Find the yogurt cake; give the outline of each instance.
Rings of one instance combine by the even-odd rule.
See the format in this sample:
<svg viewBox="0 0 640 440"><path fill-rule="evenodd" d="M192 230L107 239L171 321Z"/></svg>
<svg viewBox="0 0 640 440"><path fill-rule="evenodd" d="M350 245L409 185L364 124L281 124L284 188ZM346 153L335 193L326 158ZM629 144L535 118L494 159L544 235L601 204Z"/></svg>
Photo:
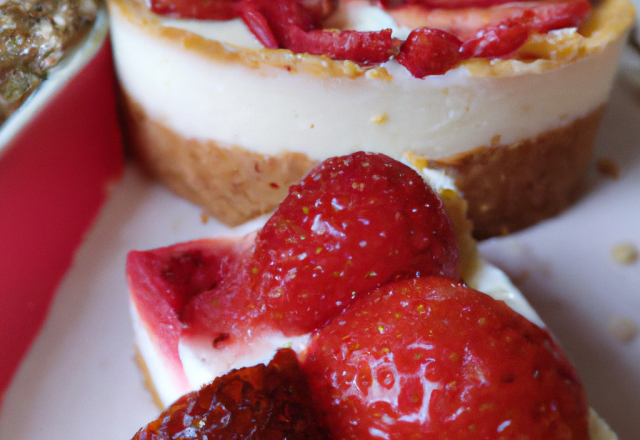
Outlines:
<svg viewBox="0 0 640 440"><path fill-rule="evenodd" d="M398 281L411 283L432 275L445 276L451 280L462 279L469 286L504 302L538 329L545 326L530 305L502 272L479 258L465 213L466 205L453 189L447 188L447 179L427 171L438 180L440 199L416 172L397 162L379 155L357 153L353 155L327 160L296 186L260 232L235 239L206 239L149 251L133 251L128 256L127 269L140 362L148 376L159 404L164 408L185 394L195 390L232 370L268 362L282 347L303 353L327 324L338 321L367 298L372 289ZM588 427L593 439L617 438L592 410ZM382 244L372 243L376 236ZM209 322L203 326L203 315Z"/></svg>
<svg viewBox="0 0 640 440"><path fill-rule="evenodd" d="M508 233L558 213L578 196L581 180L587 168L597 128L607 102L621 51L633 19L633 6L626 0L604 0L596 5L579 28L564 28L545 33L532 33L519 50L503 59L468 58L442 74L415 78L395 60L364 66L323 56L264 48L240 18L224 21L186 20L152 14L144 3L136 0L110 0L114 54L125 104L128 138L145 167L179 194L204 207L206 211L230 226L274 209L285 196L288 187L324 158L362 150L380 152L399 159L406 151L426 158L430 168L446 170L469 203L469 214L479 238ZM457 14L479 23L494 16L482 9L431 10L430 14L387 10L363 1L342 1L324 25L357 30L392 29L395 37L406 38L411 26L439 26L454 21Z"/></svg>

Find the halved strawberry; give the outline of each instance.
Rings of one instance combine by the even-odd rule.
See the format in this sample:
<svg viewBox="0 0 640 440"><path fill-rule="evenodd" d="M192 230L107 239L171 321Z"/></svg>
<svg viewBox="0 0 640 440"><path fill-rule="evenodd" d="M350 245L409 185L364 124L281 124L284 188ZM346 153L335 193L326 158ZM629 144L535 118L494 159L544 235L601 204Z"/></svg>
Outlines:
<svg viewBox="0 0 640 440"><path fill-rule="evenodd" d="M309 9L304 3L293 0L244 0L239 14L251 32L268 48L285 48L297 53L307 53L319 55L326 55L335 59L352 61L363 65L385 62L397 53L399 42L391 37L391 30L387 29L376 32L360 32L348 30L341 31L327 30L321 28L320 18L314 9Z"/></svg>
<svg viewBox="0 0 640 440"><path fill-rule="evenodd" d="M475 37L464 42L461 49L462 58L476 57L481 58L497 58L509 56L519 49L532 32L545 33L553 30L571 27L577 27L587 17L591 10L589 0L571 0L556 2L542 2L522 8L514 7L507 19L499 23L486 26L478 30Z"/></svg>
<svg viewBox="0 0 640 440"><path fill-rule="evenodd" d="M302 366L309 379L313 397L321 411L328 415L329 428L335 439L468 439L526 438L551 440L588 438L586 399L576 372L550 335L512 310L503 302L444 278L433 277L402 281L388 285L355 303L343 314L317 333L304 355Z"/></svg>
<svg viewBox="0 0 640 440"><path fill-rule="evenodd" d="M445 73L462 60L460 53L462 42L453 34L437 29L421 28L411 32L407 39L402 45L399 54L394 58L417 78L422 78L428 75L440 75Z"/></svg>
<svg viewBox="0 0 640 440"><path fill-rule="evenodd" d="M243 269L252 249L254 235L240 240L220 239L204 239L147 251L131 251L128 256L126 270L132 301L141 318L167 358L179 365L178 343L181 336L186 332L205 329L212 338L242 332L236 328L242 326L245 320L235 319L238 315L247 316L249 309L246 304L250 302L250 290L238 288L249 281Z"/></svg>
<svg viewBox="0 0 640 440"><path fill-rule="evenodd" d="M437 195L414 170L384 155L360 152L347 156L328 159L312 171L300 184L292 186L288 196L258 235L252 272L257 290L264 299L268 318L286 334L305 333L321 327L338 314L352 301L385 284L400 279L438 275L458 278L458 250L452 228Z"/></svg>
<svg viewBox="0 0 640 440"><path fill-rule="evenodd" d="M324 440L328 438L325 431L308 399L308 385L300 370L296 355L291 349L283 349L278 352L268 366L262 365L234 370L218 378L212 383L182 397L152 422L138 431L132 440L208 439L213 440L233 439L238 440Z"/></svg>
<svg viewBox="0 0 640 440"><path fill-rule="evenodd" d="M237 17L238 12L240 5L243 0L212 0L208 1L192 0L149 0L150 10L156 14L174 17L213 20L229 20Z"/></svg>

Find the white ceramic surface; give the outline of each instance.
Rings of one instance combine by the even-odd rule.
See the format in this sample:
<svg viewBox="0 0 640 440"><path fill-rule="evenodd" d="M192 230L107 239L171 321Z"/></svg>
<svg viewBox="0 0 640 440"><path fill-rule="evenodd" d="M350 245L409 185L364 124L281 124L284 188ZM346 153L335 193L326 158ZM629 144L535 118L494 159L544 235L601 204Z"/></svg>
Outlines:
<svg viewBox="0 0 640 440"><path fill-rule="evenodd" d="M123 440L131 438L139 427L156 417L158 413L143 385L143 378L135 363L124 270L126 252L131 248L146 249L214 234L226 230L215 222L202 223L199 209L171 194L158 184L147 180L131 165L77 254L74 265L61 284L48 321L7 393L0 415L0 439L22 440L83 439L90 436L93 440ZM559 339L577 366L585 384L591 404L618 432L621 440L637 439L640 431L640 336L624 344L606 331L610 318L625 317L640 328L640 261L626 267L615 263L611 256L611 249L620 242L628 242L640 247L640 92L623 78L619 78L597 142L596 158L605 157L620 163L621 177L616 181L593 173L587 193L577 204L560 216L518 234L485 242L480 246L484 255L504 268L516 279L526 296Z"/></svg>

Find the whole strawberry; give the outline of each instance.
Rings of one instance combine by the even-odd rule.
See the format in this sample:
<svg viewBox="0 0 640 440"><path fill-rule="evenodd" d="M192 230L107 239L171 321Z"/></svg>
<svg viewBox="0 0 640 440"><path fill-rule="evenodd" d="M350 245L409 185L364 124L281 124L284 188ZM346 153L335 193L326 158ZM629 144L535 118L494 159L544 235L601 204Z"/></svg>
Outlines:
<svg viewBox="0 0 640 440"><path fill-rule="evenodd" d="M268 319L289 335L315 330L343 311L349 303L387 283L401 279L437 275L458 279L458 251L452 227L436 194L414 170L384 155L359 152L348 156L328 159L312 171L300 184L292 186L288 196L258 235L252 271L256 290L264 301Z"/></svg>
<svg viewBox="0 0 640 440"><path fill-rule="evenodd" d="M310 384L318 409L325 414L334 440L425 439L429 440L538 439L552 440L589 438L585 395L574 368L546 330L541 329L512 310L503 302L444 278L433 277L401 281L388 285L355 303L343 314L317 333L306 352L302 365Z"/></svg>

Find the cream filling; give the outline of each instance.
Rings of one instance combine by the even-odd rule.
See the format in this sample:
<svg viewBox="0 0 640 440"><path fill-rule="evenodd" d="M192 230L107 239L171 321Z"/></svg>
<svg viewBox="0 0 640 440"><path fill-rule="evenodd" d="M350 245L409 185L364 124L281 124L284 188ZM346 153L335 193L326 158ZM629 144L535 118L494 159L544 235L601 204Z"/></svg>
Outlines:
<svg viewBox="0 0 640 440"><path fill-rule="evenodd" d="M310 333L294 337L288 337L276 330L270 330L256 335L248 341L246 345L234 344L221 349L212 348L210 339L203 340L182 338L179 344L179 354L187 377L192 388L196 389L233 369L268 363L279 349L287 347L292 349L299 353L307 347L312 333Z"/></svg>
<svg viewBox="0 0 640 440"><path fill-rule="evenodd" d="M278 349L289 347L299 353L307 347L311 334L307 334L295 337L286 337L281 332L274 330L255 335L246 345L235 344L223 349L216 349L212 347L210 339L205 340L194 338L181 338L178 347L182 371L176 371L172 362L163 354L161 346L157 343L142 321L136 307L132 303L131 310L136 345L140 354L144 360L151 380L160 400L165 407L169 406L184 394L199 389L204 385L233 369L269 363ZM179 378L184 374L186 381Z"/></svg>
<svg viewBox="0 0 640 440"><path fill-rule="evenodd" d="M135 338L135 343L139 353L145 363L150 379L153 384L158 397L164 406L167 407L183 395L198 388L193 386L186 381L181 379L180 371L176 371L175 366L164 354L162 349L152 336L145 326L135 305L131 302L130 309Z"/></svg>
<svg viewBox="0 0 640 440"><path fill-rule="evenodd" d="M416 79L394 61L387 63L386 68L393 77L388 81L372 75L332 78L300 72L296 73L266 65L251 69L244 64L206 56L150 34L141 27L136 27L115 6L112 10L112 37L119 78L125 91L144 108L149 117L187 139L212 140L223 146L237 146L263 154L273 155L287 151L304 153L317 160L361 150L378 151L399 159L406 150L434 159L445 157L497 142L507 145L571 123L593 111L607 101L623 40L608 46L602 51L547 71L518 73L519 62L515 62L514 72L507 76L475 76L463 65L443 75ZM180 22L181 27L226 41L222 35L242 34L241 22L194 23ZM240 41L253 38L245 29ZM176 20L166 22L176 27Z"/></svg>

